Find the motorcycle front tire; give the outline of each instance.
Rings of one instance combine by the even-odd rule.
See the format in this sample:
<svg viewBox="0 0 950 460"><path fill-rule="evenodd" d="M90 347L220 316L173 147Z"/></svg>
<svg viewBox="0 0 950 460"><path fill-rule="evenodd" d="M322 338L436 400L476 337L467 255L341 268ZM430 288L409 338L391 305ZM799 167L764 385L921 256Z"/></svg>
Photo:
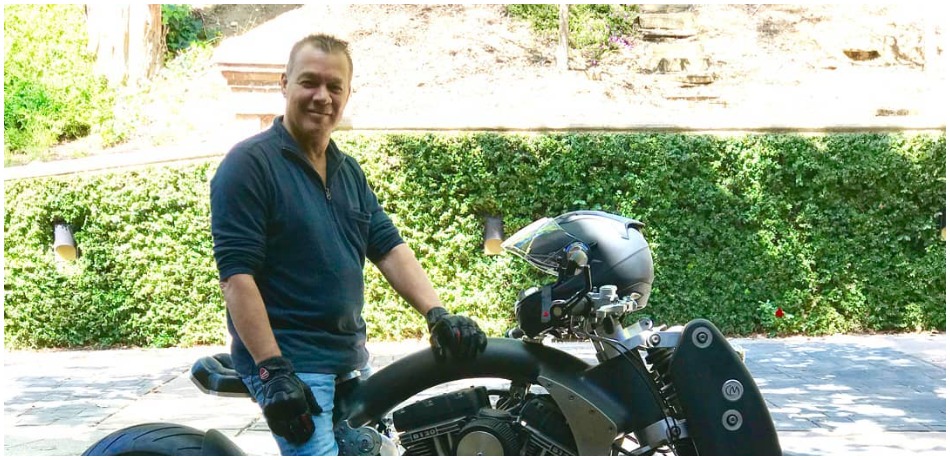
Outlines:
<svg viewBox="0 0 950 460"><path fill-rule="evenodd" d="M146 423L121 429L108 435L87 449L82 456L124 456L128 455L141 456L227 456L244 455L243 451L221 433L216 430L203 431L183 425L170 423Z"/></svg>

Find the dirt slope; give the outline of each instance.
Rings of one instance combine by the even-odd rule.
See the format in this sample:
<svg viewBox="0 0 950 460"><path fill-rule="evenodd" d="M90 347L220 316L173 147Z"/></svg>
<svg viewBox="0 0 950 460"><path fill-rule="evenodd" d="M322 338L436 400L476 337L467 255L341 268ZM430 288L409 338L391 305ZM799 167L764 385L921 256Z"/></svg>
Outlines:
<svg viewBox="0 0 950 460"><path fill-rule="evenodd" d="M349 117L413 123L450 122L459 125L526 127L547 125L642 123L680 124L695 120L735 120L736 124L774 119L776 124L843 124L887 120L898 124L917 118L945 123L946 61L944 50L944 7L912 3L901 5L758 5L698 4L685 6L690 36L677 39L635 38L630 45L606 54L595 67L574 51L569 72L558 72L554 65L555 42L537 37L526 22L507 16L503 5L370 5L366 4L250 5L202 5L206 21L225 32L211 62L197 65L180 102L161 99L143 102L135 109L149 117L127 143L110 151L133 151L155 143L167 144L199 139L221 132L235 113L225 81L213 62L228 50L247 62L285 63L291 43L310 32L330 32L350 41L355 65L353 95L347 108ZM872 60L853 60L846 49L877 53ZM89 149L78 141L79 148L60 147L61 157L74 156ZM690 61L681 72L663 72L663 64L674 67L684 58ZM709 84L690 85L688 78L705 79Z"/></svg>
<svg viewBox="0 0 950 460"><path fill-rule="evenodd" d="M820 114L853 121L874 116L927 115L935 111L935 92L942 87L942 71L935 65L924 67L927 44L933 43L934 55L943 61L942 25L936 22L940 11L917 5L689 5L684 14L691 16L691 36L678 39L641 39L608 54L594 67L574 52L570 71L565 73L554 70L554 42L538 38L526 23L507 16L502 5L308 5L283 14L309 26L303 30L332 32L350 41L356 66L350 112L352 116L411 116L422 113L434 118L526 120L535 119L647 121L652 118L672 120L702 113L743 114L750 117L782 113L808 118ZM658 72L657 65L663 58L691 57L689 67L679 72ZM844 52L850 49L875 51L879 57L865 61L852 60ZM284 63L286 51L272 46L265 59ZM689 85L690 75L712 80L706 85ZM292 23L285 23L286 43L292 43Z"/></svg>

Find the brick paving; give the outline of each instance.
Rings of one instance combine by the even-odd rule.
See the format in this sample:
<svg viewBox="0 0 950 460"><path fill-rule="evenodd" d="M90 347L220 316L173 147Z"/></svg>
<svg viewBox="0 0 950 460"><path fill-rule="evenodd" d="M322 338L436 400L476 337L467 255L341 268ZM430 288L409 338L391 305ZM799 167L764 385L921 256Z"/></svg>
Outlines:
<svg viewBox="0 0 950 460"><path fill-rule="evenodd" d="M798 337L775 339L731 338L733 346L746 350L746 363L766 399L786 455L885 454L938 454L946 452L946 334L902 334L858 336ZM139 423L161 421L180 423L204 430L214 428L225 433L250 455L277 455L277 450L257 407L250 399L213 397L202 393L189 381L188 370L197 358L226 350L224 346L146 350L140 349L89 351L6 351L4 357L4 455L78 455L99 438L117 429ZM425 342L370 343L375 369L389 365L401 356L426 346ZM591 349L585 342L555 345L586 360L593 361ZM499 383L489 380L440 385L416 396L425 397L462 385Z"/></svg>

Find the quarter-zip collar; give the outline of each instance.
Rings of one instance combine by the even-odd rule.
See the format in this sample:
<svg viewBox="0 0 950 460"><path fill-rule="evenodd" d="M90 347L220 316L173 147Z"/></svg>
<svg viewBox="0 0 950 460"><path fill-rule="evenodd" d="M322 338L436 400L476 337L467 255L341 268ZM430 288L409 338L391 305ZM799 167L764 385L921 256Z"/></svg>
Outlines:
<svg viewBox="0 0 950 460"><path fill-rule="evenodd" d="M307 170L311 173L319 180L321 179L312 166L309 160L303 152L298 143L282 124L283 116L279 116L274 119L273 125L271 129L275 130L281 142L281 151L287 154L291 154L293 158L305 165ZM324 188L329 191L330 183L332 178L342 165L344 160L343 154L339 150L331 138L329 142L325 153L327 164L327 176Z"/></svg>

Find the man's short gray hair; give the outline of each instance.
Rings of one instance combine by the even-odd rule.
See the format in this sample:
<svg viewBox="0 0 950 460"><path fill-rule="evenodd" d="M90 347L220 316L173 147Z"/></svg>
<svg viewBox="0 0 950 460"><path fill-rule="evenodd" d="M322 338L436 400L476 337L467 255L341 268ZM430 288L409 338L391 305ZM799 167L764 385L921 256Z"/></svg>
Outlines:
<svg viewBox="0 0 950 460"><path fill-rule="evenodd" d="M296 42L292 48L286 68L287 75L292 74L294 61L300 49L305 45L309 45L328 54L335 53L342 53L346 58L349 65L349 74L351 81L353 74L353 64L347 42L330 35L329 34L312 34Z"/></svg>

